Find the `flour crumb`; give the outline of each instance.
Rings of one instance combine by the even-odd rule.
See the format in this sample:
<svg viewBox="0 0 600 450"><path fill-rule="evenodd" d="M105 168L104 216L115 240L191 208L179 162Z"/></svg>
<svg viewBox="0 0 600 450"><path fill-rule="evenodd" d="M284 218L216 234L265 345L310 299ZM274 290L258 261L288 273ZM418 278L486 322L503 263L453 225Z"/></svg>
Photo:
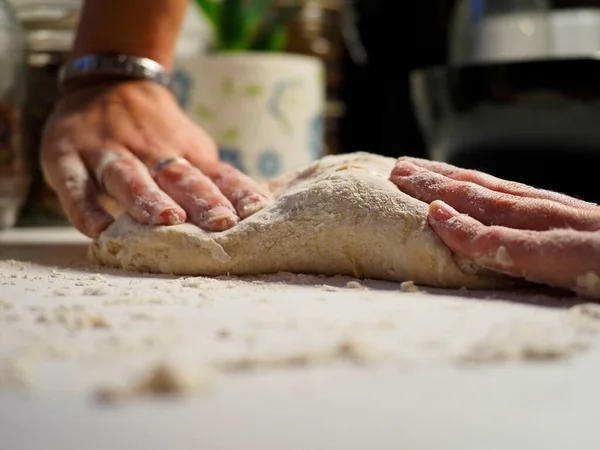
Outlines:
<svg viewBox="0 0 600 450"><path fill-rule="evenodd" d="M588 318L600 321L600 304L594 303L586 303L582 304L576 305L570 308L569 312L574 315Z"/></svg>
<svg viewBox="0 0 600 450"><path fill-rule="evenodd" d="M53 290L53 294L54 296L58 296L60 297L67 296L71 295L70 291L69 291L65 289L59 289L61 288Z"/></svg>
<svg viewBox="0 0 600 450"><path fill-rule="evenodd" d="M356 281L349 281L346 285L347 288L356 289L363 289L365 288L360 282Z"/></svg>
<svg viewBox="0 0 600 450"><path fill-rule="evenodd" d="M102 315L94 313L89 313L78 311L77 308L58 307L53 311L49 313L42 313L37 318L37 323L54 324L62 325L72 330L78 330L98 328L109 328L110 324L106 318Z"/></svg>
<svg viewBox="0 0 600 450"><path fill-rule="evenodd" d="M237 359L226 360L215 364L216 368L224 372L254 371L264 369L274 369L304 367L327 364L337 361L348 361L359 364L370 364L381 358L383 354L378 348L364 342L353 339L346 339L332 346L318 349L308 349L287 354L273 354L265 353L242 357Z"/></svg>
<svg viewBox="0 0 600 450"><path fill-rule="evenodd" d="M11 312L13 313L9 313L3 316L5 322L17 322L21 321L23 317L19 314L15 312Z"/></svg>
<svg viewBox="0 0 600 450"><path fill-rule="evenodd" d="M1 300L0 301L0 311L7 311L13 309L13 304L7 301Z"/></svg>
<svg viewBox="0 0 600 450"><path fill-rule="evenodd" d="M34 367L38 360L33 356L25 353L8 358L0 363L0 389L7 388L31 388L34 384Z"/></svg>
<svg viewBox="0 0 600 450"><path fill-rule="evenodd" d="M340 290L339 288L334 286L328 285L320 285L321 289L328 292L339 292Z"/></svg>
<svg viewBox="0 0 600 450"><path fill-rule="evenodd" d="M508 253L507 249L503 246L499 246L496 252L495 258L495 262L502 266L506 268L514 266L514 262Z"/></svg>
<svg viewBox="0 0 600 450"><path fill-rule="evenodd" d="M15 268L21 271L23 271L27 268L31 267L31 263L22 261L18 261L13 259L12 259L7 260L2 262L7 265Z"/></svg>
<svg viewBox="0 0 600 450"><path fill-rule="evenodd" d="M65 274L55 270L54 268L48 277L62 279L66 279L67 277Z"/></svg>
<svg viewBox="0 0 600 450"><path fill-rule="evenodd" d="M353 362L362 364L374 362L382 356L381 351L376 347L362 340L350 339L346 339L337 345L335 357L349 360Z"/></svg>
<svg viewBox="0 0 600 450"><path fill-rule="evenodd" d="M110 290L105 286L99 285L101 286L92 286L86 287L83 291L83 295L88 296L103 296L108 295L110 294Z"/></svg>
<svg viewBox="0 0 600 450"><path fill-rule="evenodd" d="M113 403L143 397L172 397L191 396L199 393L206 387L208 379L207 373L191 367L185 367L170 363L161 363L149 369L148 373L133 381L128 386L114 387L102 387L97 390L96 395L97 400L102 402Z"/></svg>
<svg viewBox="0 0 600 450"><path fill-rule="evenodd" d="M155 321L156 317L147 313L135 313L130 316L133 320L142 321Z"/></svg>
<svg viewBox="0 0 600 450"><path fill-rule="evenodd" d="M589 272L584 275L577 278L576 282L577 284L576 291L584 295L588 295L597 296L600 292L600 277L594 272Z"/></svg>
<svg viewBox="0 0 600 450"><path fill-rule="evenodd" d="M258 302L262 304L267 304L271 302L272 301L268 298L262 297L263 298L259 298Z"/></svg>
<svg viewBox="0 0 600 450"><path fill-rule="evenodd" d="M494 329L491 333L460 356L458 361L466 363L478 363L523 360L554 360L568 357L580 350L585 349L589 344L566 330L561 330L535 323L516 323L509 326Z"/></svg>
<svg viewBox="0 0 600 450"><path fill-rule="evenodd" d="M592 303L582 304L576 305L567 310L567 315L566 317L570 324L582 333L586 333L593 335L600 333L600 304Z"/></svg>
<svg viewBox="0 0 600 450"><path fill-rule="evenodd" d="M232 334L230 330L226 329L221 329L217 331L217 336L219 339L226 340L230 338L231 338Z"/></svg>
<svg viewBox="0 0 600 450"><path fill-rule="evenodd" d="M417 285L412 281L405 281L400 284L400 290L403 292L421 292L421 291Z"/></svg>
<svg viewBox="0 0 600 450"><path fill-rule="evenodd" d="M163 297L159 297L151 295L145 296L131 296L127 295L106 300L104 304L108 306L136 305L143 304L165 304L170 303L167 298Z"/></svg>

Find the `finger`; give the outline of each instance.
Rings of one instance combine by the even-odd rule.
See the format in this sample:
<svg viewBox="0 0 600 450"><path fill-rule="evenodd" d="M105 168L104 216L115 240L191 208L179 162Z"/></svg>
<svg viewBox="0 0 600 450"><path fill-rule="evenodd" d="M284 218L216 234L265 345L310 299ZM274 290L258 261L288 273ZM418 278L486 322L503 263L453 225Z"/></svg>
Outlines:
<svg viewBox="0 0 600 450"><path fill-rule="evenodd" d="M448 205L440 201L430 204L429 224L446 245L456 253L471 260L484 267L527 279L531 281L574 290L578 292L600 297L600 235L596 232L579 232L571 230L557 230L543 231L517 230L499 226L488 227L466 215L460 214Z"/></svg>
<svg viewBox="0 0 600 450"><path fill-rule="evenodd" d="M471 182L497 192L515 195L521 197L544 199L553 201L570 207L588 209L598 209L597 205L562 194L546 190L536 188L520 183L501 179L478 171L459 168L446 163L415 158L410 158L404 157L399 159L399 162L407 161L422 168L427 169L455 180L462 181Z"/></svg>
<svg viewBox="0 0 600 450"><path fill-rule="evenodd" d="M204 229L211 231L223 231L231 228L240 221L232 204L209 177L184 159L179 159L170 163L155 174L155 179L159 186L184 208L188 215L189 221Z"/></svg>
<svg viewBox="0 0 600 450"><path fill-rule="evenodd" d="M461 212L467 214L488 225L500 225L513 228L535 230L545 230L555 228L574 228L580 230L597 230L600 226L600 210L581 209L568 206L552 201L536 198L524 197L495 191L474 183L456 180L406 161L399 161L390 178L402 191L427 203L437 200L442 200Z"/></svg>
<svg viewBox="0 0 600 450"><path fill-rule="evenodd" d="M57 194L63 208L73 226L87 236L95 238L113 222L113 217L102 208L98 200L98 191L84 163L76 152L65 152L57 156L54 151L43 152L42 166L44 173L44 177Z"/></svg>
<svg viewBox="0 0 600 450"><path fill-rule="evenodd" d="M218 187L223 194L228 198L241 218L244 219L263 209L268 202L269 196L256 182L246 175L227 164L219 162L204 170L207 174Z"/></svg>
<svg viewBox="0 0 600 450"><path fill-rule="evenodd" d="M184 223L186 218L186 212L177 203L158 187L143 163L125 149L112 150L101 153L96 153L88 156L90 167L95 168L103 164L100 183L102 183L108 194L112 197L127 211L130 216L140 223L148 225L174 225ZM100 160L101 154L105 158L112 158L106 165ZM115 158L115 154L121 156Z"/></svg>

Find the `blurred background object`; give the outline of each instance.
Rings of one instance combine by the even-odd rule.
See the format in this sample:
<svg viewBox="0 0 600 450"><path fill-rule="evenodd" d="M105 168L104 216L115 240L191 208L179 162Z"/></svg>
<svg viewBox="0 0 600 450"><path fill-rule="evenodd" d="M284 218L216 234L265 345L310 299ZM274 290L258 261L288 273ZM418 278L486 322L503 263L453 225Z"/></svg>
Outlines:
<svg viewBox="0 0 600 450"><path fill-rule="evenodd" d="M325 89L327 74L323 61L324 54L314 55L309 52L290 51L287 46L294 34L289 31L293 19L302 15L305 4L298 1L282 2L275 0L196 0L212 30L211 43L206 54L186 57L180 60L175 71L176 89L183 110L217 142L222 160L260 181L306 166L323 155L323 125Z"/></svg>
<svg viewBox="0 0 600 450"><path fill-rule="evenodd" d="M25 60L25 42L24 35L11 5L5 0L0 0L0 230L14 226L21 208L26 198L30 180L30 175L22 146L21 123L24 90Z"/></svg>
<svg viewBox="0 0 600 450"><path fill-rule="evenodd" d="M409 74L415 68L443 64L446 59L446 36L451 3L446 0L424 0L417 2L402 2L394 0L346 0L346 4L351 13L346 15L344 29L354 28L355 33L345 32L346 49L342 61L343 77L341 95L346 110L340 127L341 146L346 152L367 151L395 157L405 155L422 157L426 156L425 147L413 110L410 97Z"/></svg>
<svg viewBox="0 0 600 450"><path fill-rule="evenodd" d="M311 55L324 60L326 75L326 105L324 113L324 154L337 154L343 152L340 141L340 123L345 111L345 106L342 100L342 83L343 77L341 64L345 49L342 33L342 11L344 4L344 0L307 0L297 5L297 11L290 23L287 30L288 34L286 48L288 52ZM285 5L285 1L279 3Z"/></svg>
<svg viewBox="0 0 600 450"><path fill-rule="evenodd" d="M28 45L27 62L27 79L24 111L23 112L23 144L32 178L32 182L30 192L19 219L19 225L64 225L68 223L66 216L63 212L56 195L44 180L39 163L39 147L46 120L52 109L58 96L57 76L60 67L66 60L73 41L81 2L76 0L37 1L33 0L12 0L20 22L25 31Z"/></svg>
<svg viewBox="0 0 600 450"><path fill-rule="evenodd" d="M595 168L600 161L600 86L599 35L600 2L565 1L552 3L513 0L503 3L503 10L494 9L495 1L462 0L457 3L448 41L449 55L448 62L417 70L412 74L412 97L416 115L427 143L427 155L432 158L543 188L560 191L594 202L600 202L600 194L594 186Z"/></svg>
<svg viewBox="0 0 600 450"><path fill-rule="evenodd" d="M549 58L552 54L553 39L550 21L550 6L547 0L459 0L455 5L451 18L448 42L449 52L449 64L453 66L524 60Z"/></svg>

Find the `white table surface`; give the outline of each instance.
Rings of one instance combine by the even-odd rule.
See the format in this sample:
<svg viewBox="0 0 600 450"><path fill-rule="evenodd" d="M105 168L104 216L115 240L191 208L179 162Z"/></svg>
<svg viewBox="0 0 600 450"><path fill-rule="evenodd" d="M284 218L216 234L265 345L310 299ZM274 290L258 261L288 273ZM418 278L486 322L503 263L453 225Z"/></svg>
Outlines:
<svg viewBox="0 0 600 450"><path fill-rule="evenodd" d="M600 439L597 426L600 373L600 353L595 332L585 332L589 347L566 352L567 356L542 361L496 360L489 354L476 364L463 361L494 334L521 327L538 327L544 339L567 347L577 340L569 321L573 305L587 301L533 293L489 293L422 289L418 292L402 292L398 284L370 281L349 284L352 279L302 276L268 276L245 280L139 275L100 268L86 261L87 239L70 230L26 230L0 232L0 371L0 450L192 449L215 450L514 449L599 449ZM115 405L98 402L95 394L101 387L129 384L161 362L206 373L207 383L197 394L168 397L142 396ZM349 340L363 349L358 362L339 353L320 359L315 357ZM242 360L255 361L256 370L220 371L213 367ZM96 315L108 323L104 328L85 328L85 319ZM522 337L515 347L541 345L535 337ZM297 355L309 358L304 366L285 363ZM61 310L75 322L60 323ZM525 356L527 351L517 348L512 351ZM360 361L361 356L374 356L373 360ZM271 357L276 363L262 367Z"/></svg>

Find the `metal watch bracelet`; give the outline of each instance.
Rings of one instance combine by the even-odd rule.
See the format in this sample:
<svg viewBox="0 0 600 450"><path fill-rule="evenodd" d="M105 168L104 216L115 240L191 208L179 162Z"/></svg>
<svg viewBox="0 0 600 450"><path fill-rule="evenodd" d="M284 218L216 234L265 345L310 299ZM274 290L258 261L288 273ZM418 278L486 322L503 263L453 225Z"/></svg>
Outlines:
<svg viewBox="0 0 600 450"><path fill-rule="evenodd" d="M58 77L59 90L63 90L71 81L83 79L87 77L106 76L110 76L144 80L148 80L163 86L170 87L171 81L171 77L167 72L164 66L153 60L148 58L121 54L88 54L68 62L60 69Z"/></svg>

